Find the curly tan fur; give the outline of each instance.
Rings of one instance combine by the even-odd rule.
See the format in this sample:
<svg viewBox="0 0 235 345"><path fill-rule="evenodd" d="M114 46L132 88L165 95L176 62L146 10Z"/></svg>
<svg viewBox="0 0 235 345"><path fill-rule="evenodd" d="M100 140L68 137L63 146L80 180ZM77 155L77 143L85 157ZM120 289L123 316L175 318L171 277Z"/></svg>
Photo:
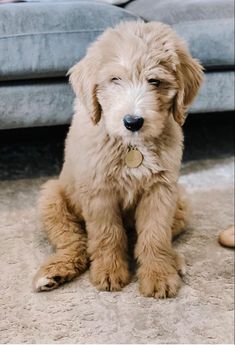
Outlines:
<svg viewBox="0 0 235 345"><path fill-rule="evenodd" d="M160 298L175 296L180 286L179 274L182 270L183 260L172 247L172 235L178 235L186 225L187 213L187 206L182 189L178 185L178 180L182 154L183 138L181 127L185 119L185 111L196 95L202 80L202 67L189 53L183 41L166 25L159 23L144 23L142 21L122 23L115 28L107 30L88 50L86 57L70 70L70 81L76 94L75 113L66 142L64 165L58 180L50 181L42 189L40 205L42 221L49 239L56 249L55 253L43 266L34 278L34 285L37 290L51 289L83 272L87 267L89 257L91 282L99 289L112 291L119 290L129 282L127 239L127 223L134 223L137 234L135 254L138 265L137 273L142 295ZM123 117L127 114L140 114L144 119L144 124L140 131L134 133L127 130L123 124ZM125 164L125 158L130 146L136 147L144 157L140 167L130 168ZM151 77L161 81L158 87L148 84Z"/></svg>

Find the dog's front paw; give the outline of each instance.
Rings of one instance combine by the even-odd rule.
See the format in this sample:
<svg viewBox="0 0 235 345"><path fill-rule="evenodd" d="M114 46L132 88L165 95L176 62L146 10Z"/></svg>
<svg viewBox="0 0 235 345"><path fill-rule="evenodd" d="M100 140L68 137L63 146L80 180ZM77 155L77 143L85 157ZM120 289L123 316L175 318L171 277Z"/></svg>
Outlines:
<svg viewBox="0 0 235 345"><path fill-rule="evenodd" d="M151 268L147 267L141 267L138 273L141 294L147 297L161 298L174 297L177 293L181 285L181 280L176 270L173 266L160 263L156 266Z"/></svg>
<svg viewBox="0 0 235 345"><path fill-rule="evenodd" d="M120 291L129 281L129 276L128 265L125 261L121 260L113 262L108 261L109 259L108 257L107 259L108 263L104 263L104 260L97 259L92 262L90 272L90 277L91 281L99 290L112 291Z"/></svg>

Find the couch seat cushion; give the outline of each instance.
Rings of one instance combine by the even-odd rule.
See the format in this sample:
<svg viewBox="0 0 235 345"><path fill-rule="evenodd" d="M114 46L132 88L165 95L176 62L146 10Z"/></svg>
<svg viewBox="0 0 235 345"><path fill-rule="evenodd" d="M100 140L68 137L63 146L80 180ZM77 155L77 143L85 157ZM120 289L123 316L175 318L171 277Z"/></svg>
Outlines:
<svg viewBox="0 0 235 345"><path fill-rule="evenodd" d="M4 80L60 76L64 76L70 67L84 56L87 46L100 34L108 27L116 25L121 20L132 20L136 18L121 8L114 6L98 2L80 1L66 1L68 2L28 3L6 4L0 6L0 80Z"/></svg>
<svg viewBox="0 0 235 345"><path fill-rule="evenodd" d="M125 8L147 21L160 21L170 25L188 42L190 50L194 57L198 58L207 69L226 68L234 66L234 0L188 0L184 1L180 0L135 0L126 6Z"/></svg>
<svg viewBox="0 0 235 345"><path fill-rule="evenodd" d="M70 122L73 112L73 106L74 94L71 87L65 78L45 79L18 81L2 82L0 89L0 109L5 110L0 113L0 129L7 129L11 128L45 126L64 124ZM206 78L197 98L191 108L189 113L204 113L230 111L234 108L234 95L233 91L234 85L234 72L229 71L225 72L214 72L206 73Z"/></svg>

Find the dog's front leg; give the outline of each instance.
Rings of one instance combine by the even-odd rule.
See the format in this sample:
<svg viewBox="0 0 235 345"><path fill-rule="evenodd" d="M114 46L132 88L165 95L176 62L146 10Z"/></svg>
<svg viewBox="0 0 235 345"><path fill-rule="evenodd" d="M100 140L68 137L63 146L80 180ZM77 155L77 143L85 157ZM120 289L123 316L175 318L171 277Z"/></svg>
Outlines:
<svg viewBox="0 0 235 345"><path fill-rule="evenodd" d="M120 211L117 203L114 199L114 196L107 193L98 196L89 201L87 208L85 217L86 221L86 226L88 234L88 252L90 256L91 263L90 272L90 278L92 282L97 288L101 290L116 291L121 290L122 287L128 283L129 279L127 256L127 240L125 231L123 227Z"/></svg>
<svg viewBox="0 0 235 345"><path fill-rule="evenodd" d="M176 204L176 187L158 184L153 188L144 194L139 203L136 210L136 226L138 238L135 252L137 261L139 265L138 272L138 276L140 287L140 292L145 296L149 296L157 298L175 297L180 286L181 281L178 273L181 260L172 247L171 240L172 235L171 230Z"/></svg>

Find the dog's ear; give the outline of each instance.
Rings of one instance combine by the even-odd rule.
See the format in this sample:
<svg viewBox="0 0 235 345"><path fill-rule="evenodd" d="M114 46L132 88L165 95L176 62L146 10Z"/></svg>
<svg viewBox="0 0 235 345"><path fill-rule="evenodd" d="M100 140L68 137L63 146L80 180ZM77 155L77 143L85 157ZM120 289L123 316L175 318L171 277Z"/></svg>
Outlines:
<svg viewBox="0 0 235 345"><path fill-rule="evenodd" d="M177 73L179 88L174 100L173 107L173 115L175 120L182 126L185 120L185 113L190 104L192 103L202 83L203 79L203 68L197 60L192 58L189 52L185 49L180 49L178 52L179 62L180 62L177 68Z"/></svg>
<svg viewBox="0 0 235 345"><path fill-rule="evenodd" d="M98 101L97 96L97 86L96 81L98 70L98 65L97 61L94 61L91 57L87 56L69 70L68 74L69 76L69 80L72 86L75 93L83 103L86 108L89 115L93 123L96 124L98 123L101 117L101 107Z"/></svg>

